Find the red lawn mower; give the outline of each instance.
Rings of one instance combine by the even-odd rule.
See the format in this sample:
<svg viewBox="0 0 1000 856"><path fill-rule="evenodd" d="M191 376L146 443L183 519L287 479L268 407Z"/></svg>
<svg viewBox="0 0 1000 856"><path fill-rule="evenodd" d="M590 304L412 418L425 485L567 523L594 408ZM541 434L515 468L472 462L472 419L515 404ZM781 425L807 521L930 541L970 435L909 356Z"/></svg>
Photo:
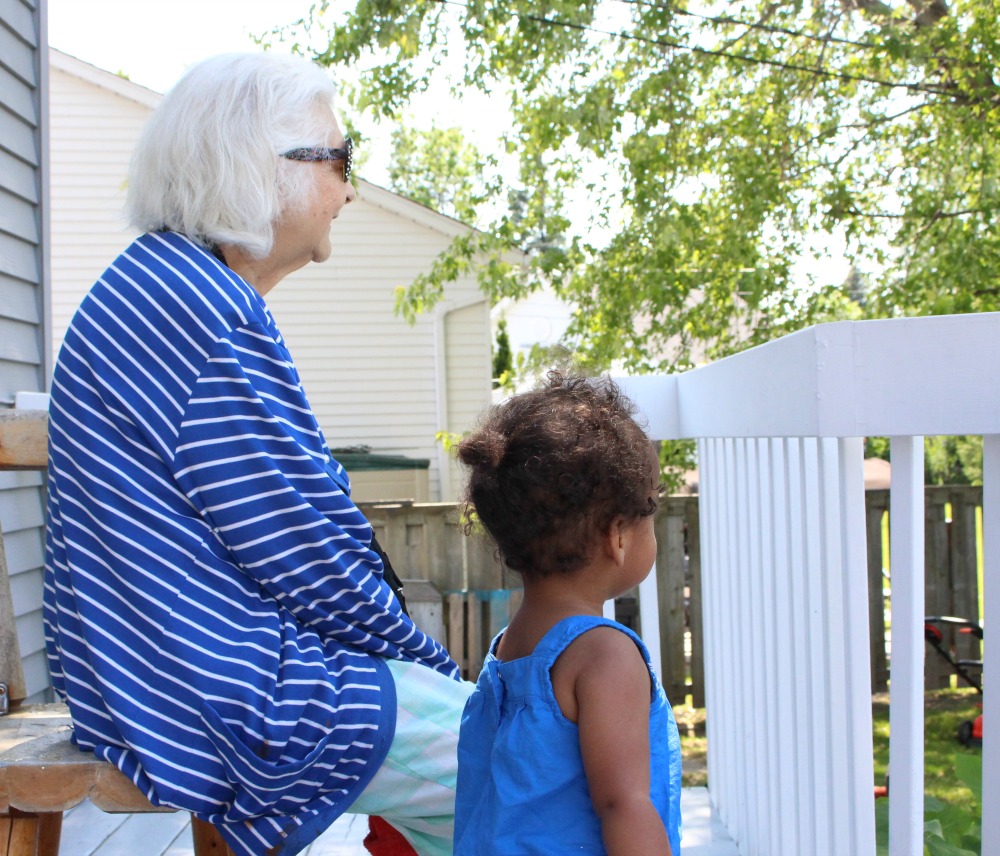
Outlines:
<svg viewBox="0 0 1000 856"><path fill-rule="evenodd" d="M982 696L982 670L983 664L981 659L957 659L945 645L941 628L945 626L957 627L959 633L971 634L981 641L983 637L983 627L977 623L966 619L947 616L927 616L925 620L925 639L949 664L958 677L971 686ZM967 746L982 746L983 716L981 712L977 719L963 721L958 728L958 741Z"/></svg>
<svg viewBox="0 0 1000 856"><path fill-rule="evenodd" d="M926 616L925 621L925 639L949 664L955 673L982 696L982 659L957 659L946 646L941 628L945 626L957 627L959 633L970 634L982 641L983 637L983 629L979 624L966 619L948 616ZM971 747L982 745L983 716L981 712L975 720L967 720L960 723L957 734L958 739L963 745ZM875 799L888 797L889 778L887 773L884 786L874 786ZM977 705L982 709L982 704Z"/></svg>

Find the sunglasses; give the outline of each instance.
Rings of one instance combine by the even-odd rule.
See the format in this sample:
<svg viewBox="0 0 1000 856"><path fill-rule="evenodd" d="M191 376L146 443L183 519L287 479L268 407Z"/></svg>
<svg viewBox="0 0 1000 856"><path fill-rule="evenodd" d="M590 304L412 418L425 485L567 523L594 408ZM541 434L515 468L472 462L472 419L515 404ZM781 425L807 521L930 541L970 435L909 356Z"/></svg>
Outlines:
<svg viewBox="0 0 1000 856"><path fill-rule="evenodd" d="M292 160L306 162L335 161L344 161L344 180L350 182L353 166L353 141L351 137L346 137L344 148L310 147L296 148L282 153L281 157Z"/></svg>

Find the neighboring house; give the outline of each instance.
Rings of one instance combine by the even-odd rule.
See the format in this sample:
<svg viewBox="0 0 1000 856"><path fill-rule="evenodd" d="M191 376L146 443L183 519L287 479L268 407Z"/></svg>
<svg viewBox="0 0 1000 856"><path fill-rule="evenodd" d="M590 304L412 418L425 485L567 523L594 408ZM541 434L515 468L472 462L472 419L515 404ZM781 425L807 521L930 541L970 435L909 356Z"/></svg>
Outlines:
<svg viewBox="0 0 1000 856"><path fill-rule="evenodd" d="M445 301L412 326L394 315L394 291L430 267L434 258L468 227L389 191L359 179L357 200L344 211L333 226L334 257L322 265L311 264L287 278L266 299L289 346L330 447L368 446L372 453L429 461L425 493L411 498L426 500L454 500L458 489L457 469L435 437L438 431L466 431L490 399L491 347L489 304L471 276L448 287ZM55 353L76 306L96 278L133 237L122 216L129 156L145 121L160 98L157 93L51 48L52 346ZM367 472L353 474L358 499L405 498L371 493L393 488L369 486Z"/></svg>
<svg viewBox="0 0 1000 856"><path fill-rule="evenodd" d="M11 408L19 391L45 391L49 369L46 344L47 213L46 134L46 80L44 6L30 0L6 0L0 3L0 408ZM0 473L0 522L14 601L15 618L28 691L35 699L43 697L49 683L42 632L41 611L44 523L44 487L40 473Z"/></svg>

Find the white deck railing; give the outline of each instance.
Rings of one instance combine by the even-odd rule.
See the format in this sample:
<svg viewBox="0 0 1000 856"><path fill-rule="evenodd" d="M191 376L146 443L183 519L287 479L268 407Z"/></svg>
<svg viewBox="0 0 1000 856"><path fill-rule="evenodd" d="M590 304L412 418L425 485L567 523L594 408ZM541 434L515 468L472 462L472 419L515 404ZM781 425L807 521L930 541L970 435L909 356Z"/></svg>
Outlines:
<svg viewBox="0 0 1000 856"><path fill-rule="evenodd" d="M863 437L891 437L892 659L890 705L890 855L923 853L923 725L924 593L923 435L984 434L984 628L1000 629L1000 313L823 324L682 375L620 379L642 410L654 439L696 438L699 453L709 791L716 808L744 856L875 856L874 786L863 474ZM983 843L1000 841L1000 709L991 691L1000 681L1000 632L984 633ZM655 611L642 611L643 636L659 639ZM642 588L639 599L655 605L655 573Z"/></svg>

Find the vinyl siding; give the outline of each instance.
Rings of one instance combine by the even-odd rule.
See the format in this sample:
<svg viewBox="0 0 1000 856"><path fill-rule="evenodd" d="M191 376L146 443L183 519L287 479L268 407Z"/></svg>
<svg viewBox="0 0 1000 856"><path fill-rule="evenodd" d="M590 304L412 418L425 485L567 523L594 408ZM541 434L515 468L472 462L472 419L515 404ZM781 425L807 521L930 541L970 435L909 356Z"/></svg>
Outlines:
<svg viewBox="0 0 1000 856"><path fill-rule="evenodd" d="M332 227L333 257L322 265L311 264L287 278L266 299L289 345L318 418L331 446L369 445L373 452L430 459L429 496L433 500L453 498L441 494L440 467L446 460L434 438L438 431L466 431L472 415L488 402L491 358L488 306L471 278L448 287L440 315L460 305L460 317L440 325L432 312L412 326L393 314L395 289L414 281L464 226L360 180L357 200L345 209ZM51 97L53 200L53 343L58 348L73 311L96 277L133 237L121 218L128 158L158 95L66 55L52 51Z"/></svg>
<svg viewBox="0 0 1000 856"><path fill-rule="evenodd" d="M123 211L128 160L151 108L143 103L124 97L80 75L104 72L72 58L50 50L51 185L53 353L57 353L69 321L85 294L104 269L137 235L124 222ZM135 86L137 92L154 94Z"/></svg>
<svg viewBox="0 0 1000 856"><path fill-rule="evenodd" d="M392 214L366 198L362 183L357 200L342 213L333 227L334 259L323 265L311 265L297 272L268 295L269 305L286 337L320 421L332 446L368 445L376 452L430 459L429 489L432 500L455 498L454 489L443 492L439 468L447 461L434 437L440 431L462 432L471 426L470 415L489 402L491 356L488 305L471 279L448 286L445 302L435 311L446 317L443 341L438 342L434 312L421 317L412 326L394 314L395 290L430 268L435 257L450 244L451 237L407 218ZM475 302L454 320L447 314L451 306ZM453 379L480 377L479 387L465 382L454 385ZM443 377L444 404L439 404L438 377ZM438 347L447 369L438 373ZM464 347L453 353L452 341L461 339Z"/></svg>
<svg viewBox="0 0 1000 856"><path fill-rule="evenodd" d="M46 222L43 205L44 100L46 76L41 54L44 8L29 0L0 0L0 407L12 407L15 392L45 390L47 374L45 335L45 262ZM45 699L49 682L45 660L41 616L41 583L43 559L44 495L43 477L37 473L1 473L0 478L0 514L20 648L24 660L25 678L30 701Z"/></svg>
<svg viewBox="0 0 1000 856"><path fill-rule="evenodd" d="M450 394L447 422L449 432L460 434L472 427L482 411L490 402L492 359L484 363L476 357L483 349L484 341L489 351L491 344L491 327L487 303L483 301L453 311L446 317L447 361L447 381ZM457 498L461 491L461 469L454 458L448 458L451 498Z"/></svg>

